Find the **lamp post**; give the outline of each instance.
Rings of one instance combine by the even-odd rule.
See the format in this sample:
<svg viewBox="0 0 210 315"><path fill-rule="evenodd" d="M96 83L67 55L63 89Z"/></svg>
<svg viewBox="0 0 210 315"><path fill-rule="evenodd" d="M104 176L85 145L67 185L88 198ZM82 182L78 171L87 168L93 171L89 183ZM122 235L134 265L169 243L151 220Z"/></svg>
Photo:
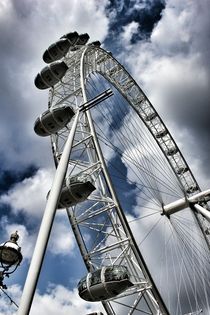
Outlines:
<svg viewBox="0 0 210 315"><path fill-rule="evenodd" d="M0 269L1 267L0 274L0 285L3 289L7 289L6 285L3 282L5 276L7 277L15 271L20 264L22 260L21 248L17 243L19 236L17 232L17 231L14 233L12 233L9 240L5 242L0 245Z"/></svg>

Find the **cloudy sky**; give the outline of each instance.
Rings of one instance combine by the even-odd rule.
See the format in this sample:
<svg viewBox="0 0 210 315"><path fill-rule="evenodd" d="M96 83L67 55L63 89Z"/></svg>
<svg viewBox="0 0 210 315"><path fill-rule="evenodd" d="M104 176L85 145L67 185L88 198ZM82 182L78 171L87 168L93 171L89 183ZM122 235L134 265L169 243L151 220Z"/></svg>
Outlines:
<svg viewBox="0 0 210 315"><path fill-rule="evenodd" d="M209 142L210 130L209 119L210 79L210 21L209 16L210 4L209 0L138 0L134 1L106 0L0 0L0 103L1 107L0 124L0 205L1 212L0 223L0 239L3 243L13 231L18 230L24 259L19 270L6 281L9 295L18 303L32 253L45 204L45 197L50 188L53 176L54 168L49 139L38 138L33 130L34 121L47 107L47 92L36 89L34 85L34 78L44 65L41 57L47 47L65 33L75 30L80 33L88 33L92 40L101 40L104 48L110 51L129 71L149 98L173 135L199 183L202 188L209 188L210 170L209 166L210 154ZM84 303L79 299L75 288L79 278L84 275L85 269L72 233L66 221L66 216L62 212L57 214L48 250L38 285L38 289L31 314L35 314L36 308L39 304L39 314L73 314L77 313L84 314L99 308L97 305L91 306ZM0 300L0 315L15 314L16 309L1 295Z"/></svg>

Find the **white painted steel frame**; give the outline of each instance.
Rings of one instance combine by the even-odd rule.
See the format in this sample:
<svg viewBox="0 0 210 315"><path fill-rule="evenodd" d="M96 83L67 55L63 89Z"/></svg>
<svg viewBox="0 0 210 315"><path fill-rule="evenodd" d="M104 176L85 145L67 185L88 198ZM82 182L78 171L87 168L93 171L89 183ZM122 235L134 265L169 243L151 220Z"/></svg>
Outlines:
<svg viewBox="0 0 210 315"><path fill-rule="evenodd" d="M114 204L117 210L117 215L127 238L126 240L119 240L116 245L119 249L122 244L120 243L127 241L132 252L133 259L136 259L141 269L145 279L146 286L144 286L144 290L145 298L150 306L154 313L154 314L158 314L159 311L163 314L168 314L167 309L152 280L148 270L141 254L136 243L128 224L127 221L116 194L110 177L107 168L96 134L96 133L90 112L88 110L87 115L88 121L90 128L91 133L93 137L93 140L98 157L101 164L106 181ZM85 56L86 51L85 49L81 57L81 69L80 71L82 92L84 101L87 102L87 99L85 87L86 70L87 62ZM155 299L151 299L149 294L147 292L147 287L152 290L152 294L155 294ZM133 264L132 268L134 269L137 267ZM124 251L124 248L121 250ZM130 263L132 264L132 260ZM141 287L141 281L140 284ZM152 283L152 285L149 284ZM142 298L142 296L139 297Z"/></svg>
<svg viewBox="0 0 210 315"><path fill-rule="evenodd" d="M30 311L31 306L37 283L47 246L50 235L51 230L60 195L63 182L65 178L68 165L69 156L72 148L72 145L77 124L80 112L78 110L75 116L73 125L68 137L57 169L55 175L53 182L52 187L49 194L41 224L38 236L34 250L29 269L23 291L20 303L18 310L18 315L28 315Z"/></svg>
<svg viewBox="0 0 210 315"><path fill-rule="evenodd" d="M112 265L121 257L121 261L126 260L131 269L136 273L141 272L141 276L145 277L148 284L146 291L146 300L153 307L152 314L167 313L166 307L162 306L161 312L158 306L162 301L158 299L158 294L152 281L145 270L144 262L142 258L135 260L139 255L137 247L130 231L112 186L95 133L90 114L87 112L86 120L79 123L84 126L77 132L83 135L82 140L75 142L74 147L84 142L87 148L92 146L91 141L97 154L93 153L93 148L88 151L89 159L89 163L71 159L69 161L69 168L76 165L84 170L94 164L100 165L101 169L100 173L105 175L107 184L111 193L111 198L103 195L100 200L96 198L95 202L104 204L95 211L91 209L87 209L84 213L77 216L74 208L67 209L68 215L85 263L89 271L101 267L95 262L100 255L112 255L111 252L116 249L121 250L116 259L110 259ZM90 46L79 50L75 53L69 53L65 59L69 69L64 79L51 92L51 96L49 102L49 106L56 106L66 101L75 108L84 100L86 102L85 85L85 80L92 73L97 72L101 74L117 88L133 107L144 122L156 140L179 180L184 195L189 196L199 192L200 189L192 173L177 146L163 122L149 101L136 83L124 68L111 55L100 48ZM116 241L111 245L102 247L100 243L92 252L87 249L81 230L81 226L87 224L91 218L99 216L108 212L113 224L113 230L115 233ZM52 137L52 144L56 165L59 160L68 130L63 131ZM129 314L131 314L137 306L142 297L141 291L137 285L134 289L130 289L120 296L124 296L138 293L135 302L130 307ZM201 216L197 215L198 221L203 231L208 226L208 222ZM116 314L110 301L103 304L108 314ZM103 186L103 179L98 176L102 192L105 193L106 188ZM95 200L91 195L88 200ZM98 161L94 160L97 155Z"/></svg>
<svg viewBox="0 0 210 315"><path fill-rule="evenodd" d="M90 48L86 53L86 63L89 65L86 69L85 77L88 77L91 73L95 71L101 74L117 88L137 112L154 137L172 168L178 179L184 195L188 197L201 191L201 190L195 178L182 154L166 126L157 112L144 93L137 84L136 82L120 63L109 53L100 48L96 48L93 53ZM209 226L208 220L204 217L196 213L195 214L196 218L208 245L210 249L210 242L208 238L206 238L205 231ZM90 66L92 63L92 69Z"/></svg>
<svg viewBox="0 0 210 315"><path fill-rule="evenodd" d="M113 302L121 304L122 298L136 297L128 306L129 308L128 314L132 314L144 300L148 306L149 314L169 314L162 300L148 271L145 263L137 246L112 185L95 132L89 111L83 115L77 114L78 124L76 119L60 132L51 137L53 151L55 162L58 167L56 174L59 178L51 190L41 227L42 232L38 238L34 254L28 276L21 301L18 315L28 315L42 262L46 248L62 184L66 171L71 172L73 167L81 171L85 171L95 177L101 195L92 195L88 198L92 205L77 216L77 207L67 209L68 216L82 254L85 263L89 271L99 268L104 264L114 264L119 262L128 266L131 273L134 286L114 299L103 302L106 312L111 315L117 314L113 307ZM65 61L69 68L64 78L50 90L49 107L62 105L66 103L76 109L86 100L85 85L85 80L91 73L96 72L100 73L117 88L133 107L149 129L165 155L180 182L184 195L190 196L201 191L186 162L166 127L149 101L133 79L123 67L110 54L99 48L92 46L87 46L78 51L68 53ZM106 234L94 248L89 249L81 231L82 225L88 225L91 229L90 219L97 218L105 214L111 223L111 227L99 230L99 234ZM83 161L71 158L69 152L73 149L82 145L86 148L88 159ZM203 216L195 215L203 231L209 226ZM60 166L64 163L63 169L64 173L60 171ZM73 139L74 127L76 127L74 141ZM66 147L70 150L65 154ZM33 278L33 285L30 283Z"/></svg>
<svg viewBox="0 0 210 315"><path fill-rule="evenodd" d="M99 178L99 184L104 195L96 200L96 204L101 203L101 207L93 213L87 211L79 217L75 217L75 212L73 208L67 209L67 212L80 249L88 270L94 270L93 260L97 256L108 254L115 250L121 250L118 256L121 261L125 260L130 269L135 276L135 286L127 291L127 293L121 294L119 298L136 294L138 297L135 301L136 306L140 300L145 300L151 314L169 314L153 282L151 286L152 280L145 264L136 244L118 201L110 180L103 157L97 139L89 112L85 112L85 124L81 119L79 123L77 133L83 138L74 142L74 147L79 146L82 142L85 143L87 148L91 138L94 144L96 153L93 154L93 150L87 150L90 163L79 161L69 160L69 167L76 165L85 171L87 169L99 162L101 168L100 172L104 174L111 197L105 194L105 187L103 187L103 180ZM70 68L63 80L63 82L55 86L51 93L49 101L49 106L57 106L68 101L68 104L74 107L79 107L81 103L86 102L85 89L83 79L85 79L84 74L87 64L82 62L82 57L86 54L82 50L69 58L68 55L65 61ZM96 250L88 251L79 227L83 223L87 222L90 218L107 212L112 223L116 241L111 246L104 246ZM62 154L62 148L65 142L65 138L69 130L63 131L60 134L52 136L52 144L55 160L57 164ZM102 302L108 314L116 314L110 302ZM91 195L88 200L95 200ZM142 287L142 281L147 284ZM132 311L132 306L129 306L130 312ZM81 71L79 67L80 60ZM60 146L59 139L62 143Z"/></svg>

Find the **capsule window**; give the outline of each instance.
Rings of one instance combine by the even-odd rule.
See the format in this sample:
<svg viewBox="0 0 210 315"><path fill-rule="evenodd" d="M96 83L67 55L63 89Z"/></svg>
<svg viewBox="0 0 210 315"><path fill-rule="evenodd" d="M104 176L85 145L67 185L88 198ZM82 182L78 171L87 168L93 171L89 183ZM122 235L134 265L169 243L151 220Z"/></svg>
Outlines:
<svg viewBox="0 0 210 315"><path fill-rule="evenodd" d="M95 285L101 283L101 270L99 270L95 271L94 273L92 273L90 281L90 286Z"/></svg>
<svg viewBox="0 0 210 315"><path fill-rule="evenodd" d="M52 81L52 77L50 75L46 75L46 79L50 82Z"/></svg>
<svg viewBox="0 0 210 315"><path fill-rule="evenodd" d="M81 194L78 192L75 193L75 194L78 198L82 198L83 197L82 194Z"/></svg>
<svg viewBox="0 0 210 315"><path fill-rule="evenodd" d="M78 286L79 293L80 292L84 290L87 289L86 277L84 280L80 281L79 285Z"/></svg>
<svg viewBox="0 0 210 315"><path fill-rule="evenodd" d="M52 123L49 123L46 125L52 129L56 128L54 127L56 126Z"/></svg>
<svg viewBox="0 0 210 315"><path fill-rule="evenodd" d="M106 268L105 275L105 281L108 282L113 280L113 272L112 268L108 268L107 270Z"/></svg>
<svg viewBox="0 0 210 315"><path fill-rule="evenodd" d="M58 71L54 69L53 72L57 75L59 75L59 72Z"/></svg>
<svg viewBox="0 0 210 315"><path fill-rule="evenodd" d="M70 199L69 198L65 198L63 201L68 204L71 203Z"/></svg>
<svg viewBox="0 0 210 315"><path fill-rule="evenodd" d="M127 271L122 266L118 266L118 267L107 268L105 274L105 281L116 281L126 279L130 278L128 276L128 275Z"/></svg>
<svg viewBox="0 0 210 315"><path fill-rule="evenodd" d="M46 131L42 128L40 128L40 131L44 134L46 134Z"/></svg>
<svg viewBox="0 0 210 315"><path fill-rule="evenodd" d="M59 116L55 118L59 121L62 122L65 120L61 119L63 118Z"/></svg>

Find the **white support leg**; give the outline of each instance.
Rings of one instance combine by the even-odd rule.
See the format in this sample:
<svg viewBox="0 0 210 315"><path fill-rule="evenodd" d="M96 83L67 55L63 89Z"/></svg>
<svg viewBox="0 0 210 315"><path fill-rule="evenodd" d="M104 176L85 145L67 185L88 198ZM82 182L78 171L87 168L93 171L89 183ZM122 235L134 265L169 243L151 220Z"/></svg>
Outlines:
<svg viewBox="0 0 210 315"><path fill-rule="evenodd" d="M62 155L57 168L49 196L47 202L43 217L38 236L33 255L24 287L23 292L18 311L17 315L27 315L29 314L36 287L41 268L50 234L57 206L59 199L62 186L66 173L68 165L69 157L71 150L72 146L79 115L79 110L75 115L74 121L63 151Z"/></svg>
<svg viewBox="0 0 210 315"><path fill-rule="evenodd" d="M209 211L198 204L194 204L194 208L198 211L197 212L201 213L210 223L210 211Z"/></svg>

